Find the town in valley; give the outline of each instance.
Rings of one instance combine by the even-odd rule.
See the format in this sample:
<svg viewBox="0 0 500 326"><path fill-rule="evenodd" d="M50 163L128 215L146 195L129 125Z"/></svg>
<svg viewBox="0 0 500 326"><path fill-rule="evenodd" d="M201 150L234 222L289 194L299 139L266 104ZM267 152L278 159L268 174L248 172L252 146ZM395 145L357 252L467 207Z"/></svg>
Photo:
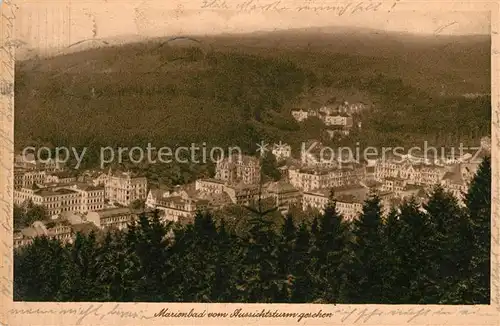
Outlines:
<svg viewBox="0 0 500 326"><path fill-rule="evenodd" d="M293 157L291 145L281 142L269 147L269 152L252 155L235 155L224 158L215 163L215 174L210 177L199 177L192 183L172 186L152 185L144 175L121 169L107 168L103 169L75 170L54 159L36 160L20 154L15 158L15 180L14 202L18 207L41 206L46 213L44 219L32 221L30 225L23 225L15 231L14 242L15 248L31 243L36 236L47 236L67 242L72 242L77 232L124 230L129 223L145 212L159 211L163 220L182 223L192 223L196 213L206 211L220 211L226 207L254 205L262 200L285 216L293 207L303 211L322 212L333 194L338 212L347 219L355 219L362 212L363 204L368 197L375 194L382 200L384 215L407 199L414 198L424 205L429 194L436 185L452 193L463 206L463 197L484 156L489 155L491 150L489 137L484 137L473 152L453 152L449 155L407 155L360 160L340 158L321 158L322 145L319 140L309 140ZM290 114L299 123L311 116L320 118L328 135L332 137L348 135L353 127L361 128L361 122L354 124L353 116L366 109L365 103L334 102L314 109L293 109ZM279 175L278 180L264 180L261 168L261 158L263 154L272 155Z"/></svg>

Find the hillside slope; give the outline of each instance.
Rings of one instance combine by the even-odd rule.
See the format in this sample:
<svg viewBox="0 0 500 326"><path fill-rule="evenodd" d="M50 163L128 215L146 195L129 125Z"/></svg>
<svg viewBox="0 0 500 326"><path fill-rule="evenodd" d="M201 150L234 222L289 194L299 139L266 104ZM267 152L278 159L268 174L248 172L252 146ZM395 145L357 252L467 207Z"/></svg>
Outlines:
<svg viewBox="0 0 500 326"><path fill-rule="evenodd" d="M348 33L333 33L312 29L298 31L195 38L196 42L178 42L162 39L146 42L100 48L43 59L35 58L16 64L16 110L15 129L16 147L34 143L51 144L55 146L142 146L150 142L157 146L172 146L194 142L222 146L239 145L250 150L261 139L296 141L315 136L315 130L300 127L290 118L289 109L314 97L314 93L342 94L344 90L357 90L379 105L378 115L366 117L368 123L358 140L372 140L377 133L377 141L384 144L387 140L403 142L412 139L405 134L411 129L412 136L424 138L431 132L471 132L486 133L489 129L489 97L467 100L460 96L465 93L489 93L490 39L483 37L425 37L364 31Z"/></svg>

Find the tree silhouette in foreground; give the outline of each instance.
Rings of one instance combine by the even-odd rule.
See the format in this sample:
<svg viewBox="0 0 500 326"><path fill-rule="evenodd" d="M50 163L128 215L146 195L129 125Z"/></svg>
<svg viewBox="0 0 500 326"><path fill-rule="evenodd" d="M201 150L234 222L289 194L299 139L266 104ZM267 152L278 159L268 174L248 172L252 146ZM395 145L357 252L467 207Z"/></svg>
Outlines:
<svg viewBox="0 0 500 326"><path fill-rule="evenodd" d="M72 244L63 244L58 240L41 237L14 252L14 299L26 301L219 302L366 303L403 304L487 304L489 300L489 268L491 173L490 160L486 159L481 165L465 197L465 207L460 207L454 197L439 187L434 188L424 206L412 198L382 214L379 197L373 196L364 202L362 213L354 221L346 220L338 213L333 193L323 213L297 224L290 214L278 230L263 208L248 218L248 232L228 230L224 219L216 220L209 212L198 212L192 224L163 222L157 214L143 214L124 231L110 230L105 233L78 234Z"/></svg>

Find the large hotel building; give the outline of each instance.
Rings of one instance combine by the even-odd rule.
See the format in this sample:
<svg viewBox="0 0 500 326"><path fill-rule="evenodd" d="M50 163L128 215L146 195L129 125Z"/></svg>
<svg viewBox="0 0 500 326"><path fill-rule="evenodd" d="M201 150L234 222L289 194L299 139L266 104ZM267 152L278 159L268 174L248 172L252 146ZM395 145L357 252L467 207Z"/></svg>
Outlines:
<svg viewBox="0 0 500 326"><path fill-rule="evenodd" d="M110 173L105 183L105 190L106 198L113 202L126 206L135 201L136 200L146 200L147 192L147 181L146 177L133 176L130 172L120 172L112 174Z"/></svg>
<svg viewBox="0 0 500 326"><path fill-rule="evenodd" d="M35 184L28 188L23 188L14 190L14 204L21 205L29 200L34 204L42 206L46 209L49 216L54 217L62 213L67 212L84 213L104 208L104 188L91 186L84 184L75 184L71 185L67 185L41 188Z"/></svg>

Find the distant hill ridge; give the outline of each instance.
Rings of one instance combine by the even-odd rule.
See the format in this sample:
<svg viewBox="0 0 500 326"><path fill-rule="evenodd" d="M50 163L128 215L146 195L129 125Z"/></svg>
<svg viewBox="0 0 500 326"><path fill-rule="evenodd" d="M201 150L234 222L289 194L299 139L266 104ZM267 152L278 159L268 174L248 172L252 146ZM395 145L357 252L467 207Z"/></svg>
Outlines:
<svg viewBox="0 0 500 326"><path fill-rule="evenodd" d="M175 35L159 37L150 37L139 35L128 35L106 38L85 39L77 41L65 48L47 49L43 55L35 49L21 47L16 54L18 60L26 60L36 56L54 56L108 46L123 45L129 43L154 41L152 42L162 42L166 40L179 38L221 42L238 38L248 47L255 38L262 40L264 46L270 46L269 41L265 38L284 38L282 45L286 45L287 41L293 42L295 46L302 46L303 41L319 47L324 40L342 39L345 43L347 35L350 39L350 46L359 45L355 38L360 38L366 45L369 38L373 39L369 44L381 45L377 43L381 38L396 40L393 44L404 45L397 39L405 38L404 46L409 50L412 44L425 43L434 43L439 44L459 41L465 44L469 42L479 44L490 43L490 35L475 34L467 35L413 34L415 33L380 30L369 28L365 28L341 26L331 26L329 27L321 27L299 28L269 31L257 31L248 33L224 33L212 35ZM312 33L313 39L302 39L303 36L310 37ZM335 48L331 48L332 51L339 51ZM327 45L332 46L331 41ZM373 53L381 53L377 51Z"/></svg>

